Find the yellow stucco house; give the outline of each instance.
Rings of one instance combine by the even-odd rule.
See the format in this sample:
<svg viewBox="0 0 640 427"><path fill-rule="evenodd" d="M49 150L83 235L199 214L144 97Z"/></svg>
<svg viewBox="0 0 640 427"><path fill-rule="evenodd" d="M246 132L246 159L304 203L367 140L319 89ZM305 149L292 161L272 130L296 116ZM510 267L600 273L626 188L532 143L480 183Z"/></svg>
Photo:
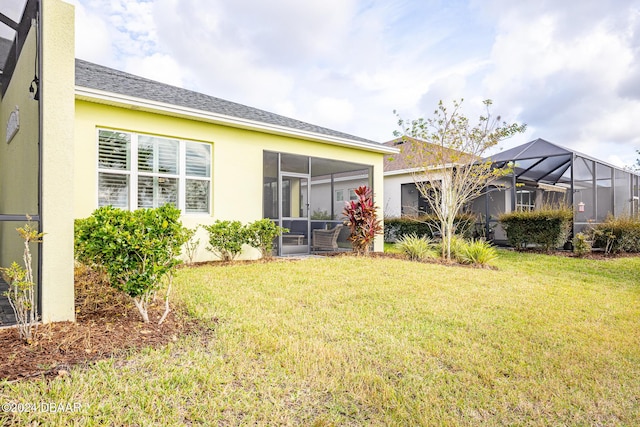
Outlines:
<svg viewBox="0 0 640 427"><path fill-rule="evenodd" d="M86 217L99 206L112 205L127 209L159 206L172 202L183 211L183 223L190 227L225 219L249 222L268 217L292 231L278 239L278 255L309 254L315 229L329 229L340 222L340 211L360 184L372 186L377 200L383 201L383 157L398 150L365 139L199 93L153 81L74 58L74 7L59 0L26 0L25 15L39 9L40 17L29 31L12 76L2 81L3 94L0 110L3 125L9 123L19 110L20 129L7 126L6 134L0 152L0 266L19 258L20 247L13 230L29 212L47 234L37 255L40 275L41 313L44 321L73 320L73 219ZM202 237L197 259L211 259ZM253 259L259 254L248 248L242 256ZM382 237L374 243L374 250L382 250Z"/></svg>

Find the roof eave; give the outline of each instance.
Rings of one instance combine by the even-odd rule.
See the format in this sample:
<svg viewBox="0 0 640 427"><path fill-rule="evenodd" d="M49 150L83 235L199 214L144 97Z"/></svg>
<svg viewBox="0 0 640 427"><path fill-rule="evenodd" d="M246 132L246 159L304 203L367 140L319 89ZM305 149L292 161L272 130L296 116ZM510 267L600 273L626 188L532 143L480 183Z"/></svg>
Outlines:
<svg viewBox="0 0 640 427"><path fill-rule="evenodd" d="M360 141L296 129L216 113L165 103L80 86L76 86L75 91L76 99L93 102L97 102L115 106L162 114L177 117L184 118L249 130L258 131L271 134L298 138L310 141L319 142L385 154L396 154L399 150L382 144L368 143Z"/></svg>
<svg viewBox="0 0 640 427"><path fill-rule="evenodd" d="M452 168L459 166L463 166L463 164L453 163L446 163L448 164L426 167L428 168L420 167L408 168L384 171L384 176L389 176L407 174L419 174L435 172Z"/></svg>

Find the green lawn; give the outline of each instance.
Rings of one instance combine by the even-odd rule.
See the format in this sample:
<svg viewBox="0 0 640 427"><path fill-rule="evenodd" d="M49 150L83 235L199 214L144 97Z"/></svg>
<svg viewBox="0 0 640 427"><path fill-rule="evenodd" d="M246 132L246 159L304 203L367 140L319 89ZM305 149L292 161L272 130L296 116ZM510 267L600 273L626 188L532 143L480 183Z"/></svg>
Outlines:
<svg viewBox="0 0 640 427"><path fill-rule="evenodd" d="M90 368L73 370L68 378L0 385L0 401L73 403L84 405L78 412L24 414L13 420L20 426L36 420L44 425L317 425L640 425L640 257L599 261L503 252L495 270L413 263L395 259L339 257L286 262L183 269L179 274L175 295L185 303L191 315L207 320L217 319L212 340L204 341L196 337L183 337L167 348L134 353L127 359L100 362Z"/></svg>

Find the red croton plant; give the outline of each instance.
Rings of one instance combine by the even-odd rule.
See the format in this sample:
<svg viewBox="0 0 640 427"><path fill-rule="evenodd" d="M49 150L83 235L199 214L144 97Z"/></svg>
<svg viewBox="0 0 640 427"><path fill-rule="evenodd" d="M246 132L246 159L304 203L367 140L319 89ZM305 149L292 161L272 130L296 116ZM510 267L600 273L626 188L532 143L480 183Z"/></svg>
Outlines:
<svg viewBox="0 0 640 427"><path fill-rule="evenodd" d="M381 234L383 230L382 221L377 218L377 208L373 201L373 193L371 189L366 186L360 186L355 191L357 199L345 203L343 214L346 217L345 224L349 226L351 233L349 239L352 243L353 249L357 254L367 253L371 246L376 235Z"/></svg>

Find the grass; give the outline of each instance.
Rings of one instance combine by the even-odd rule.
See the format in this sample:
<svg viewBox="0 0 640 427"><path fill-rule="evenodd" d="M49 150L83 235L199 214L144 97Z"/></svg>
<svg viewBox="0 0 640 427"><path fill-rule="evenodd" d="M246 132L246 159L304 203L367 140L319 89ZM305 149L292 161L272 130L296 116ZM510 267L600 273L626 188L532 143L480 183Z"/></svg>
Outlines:
<svg viewBox="0 0 640 427"><path fill-rule="evenodd" d="M640 425L640 280L640 257L599 261L500 251L497 271L416 263L396 259L339 257L289 262L182 269L175 293L187 306L191 315L211 322L215 329L213 339L186 336L164 349L138 352L123 360L107 360L85 369L73 369L68 377L51 381L35 381L0 385L1 402L69 402L83 405L79 412L23 413L0 421L22 425L37 422L47 425L245 425Z"/></svg>

